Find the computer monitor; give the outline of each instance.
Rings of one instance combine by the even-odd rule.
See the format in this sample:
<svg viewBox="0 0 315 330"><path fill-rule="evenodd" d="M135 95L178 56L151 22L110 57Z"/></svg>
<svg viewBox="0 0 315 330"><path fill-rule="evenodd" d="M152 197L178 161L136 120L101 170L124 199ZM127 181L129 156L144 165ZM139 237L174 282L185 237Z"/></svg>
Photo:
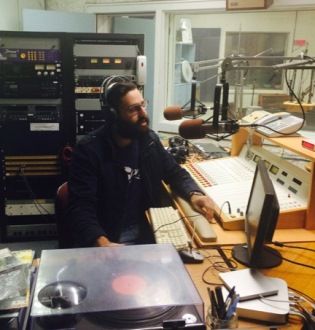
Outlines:
<svg viewBox="0 0 315 330"><path fill-rule="evenodd" d="M247 241L247 245L237 245L232 250L232 256L239 262L251 268L270 268L279 265L282 261L281 256L279 252L265 245L267 243L271 243L279 214L279 205L276 193L272 182L269 176L267 169L263 160L260 160L257 164L252 185L245 216L245 230Z"/></svg>

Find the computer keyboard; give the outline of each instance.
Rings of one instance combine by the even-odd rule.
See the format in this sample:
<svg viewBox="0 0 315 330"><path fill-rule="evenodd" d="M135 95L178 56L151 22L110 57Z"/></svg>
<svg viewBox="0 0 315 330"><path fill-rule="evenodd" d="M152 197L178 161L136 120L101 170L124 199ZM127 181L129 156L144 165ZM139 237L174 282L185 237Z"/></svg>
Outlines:
<svg viewBox="0 0 315 330"><path fill-rule="evenodd" d="M155 238L157 243L168 243L173 244L178 251L188 248L191 240L187 233L184 225L180 215L177 210L172 207L163 207L159 208L150 208L148 212L153 229Z"/></svg>
<svg viewBox="0 0 315 330"><path fill-rule="evenodd" d="M193 230L200 239L205 242L214 242L217 240L217 236L211 225L207 219L202 215L194 210L191 206L187 201L180 197L176 196L176 200L187 218L191 225Z"/></svg>

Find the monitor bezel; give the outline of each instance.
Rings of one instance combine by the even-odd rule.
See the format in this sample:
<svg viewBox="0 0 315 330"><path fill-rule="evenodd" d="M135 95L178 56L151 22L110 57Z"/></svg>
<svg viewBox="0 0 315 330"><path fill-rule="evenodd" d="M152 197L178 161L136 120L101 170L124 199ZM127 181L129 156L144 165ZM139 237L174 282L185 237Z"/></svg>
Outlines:
<svg viewBox="0 0 315 330"><path fill-rule="evenodd" d="M272 221L277 222L277 219L274 219L275 215L275 211L278 219L279 211L279 205L276 193L272 182L269 176L268 171L263 160L259 160L256 167L253 181L246 210L245 221L245 227L246 237L248 249L249 259L249 263L253 265L257 262L256 258L260 255L265 244L273 238L270 239L271 234L269 230L271 228L275 229L277 223L272 223ZM252 205L251 204L253 200L253 196L257 183L260 178L264 192L264 199L255 235L254 242L251 238L251 233L249 229L248 216Z"/></svg>
<svg viewBox="0 0 315 330"><path fill-rule="evenodd" d="M271 241L277 224L280 208L277 195L267 169L263 160L259 160L257 163L249 197L245 215L245 223L246 245L235 246L232 251L233 257L239 262L251 268L269 268L277 266L281 263L281 255L275 250L265 245L266 243L270 243ZM249 218L249 213L251 209L254 195L257 188L257 180L261 180L262 194L263 201L258 223L257 225L254 239L251 238L252 233L250 229Z"/></svg>

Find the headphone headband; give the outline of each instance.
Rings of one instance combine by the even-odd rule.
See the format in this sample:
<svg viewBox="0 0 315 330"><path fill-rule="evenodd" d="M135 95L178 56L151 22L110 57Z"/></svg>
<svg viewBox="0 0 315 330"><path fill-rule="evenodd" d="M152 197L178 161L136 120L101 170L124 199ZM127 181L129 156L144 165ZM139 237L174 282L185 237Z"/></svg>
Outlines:
<svg viewBox="0 0 315 330"><path fill-rule="evenodd" d="M108 101L108 96L115 86L116 86L121 83L131 82L131 80L128 76L122 75L113 75L111 76L107 76L103 81L101 85L100 100L101 108L104 113L106 119L111 121L115 120L117 116L117 112L116 111L113 107Z"/></svg>

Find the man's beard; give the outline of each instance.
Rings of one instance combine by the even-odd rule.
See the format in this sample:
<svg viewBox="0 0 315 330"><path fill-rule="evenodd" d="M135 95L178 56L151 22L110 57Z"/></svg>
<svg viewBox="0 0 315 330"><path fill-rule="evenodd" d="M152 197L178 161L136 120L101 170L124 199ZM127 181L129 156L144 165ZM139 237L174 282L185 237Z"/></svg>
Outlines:
<svg viewBox="0 0 315 330"><path fill-rule="evenodd" d="M123 120L119 118L116 120L115 125L116 131L121 137L126 138L133 139L141 137L149 131L149 121L148 117L144 116L141 117L137 119L139 120L135 123L131 123L133 122ZM146 126L141 126L141 123L144 121L148 122Z"/></svg>

